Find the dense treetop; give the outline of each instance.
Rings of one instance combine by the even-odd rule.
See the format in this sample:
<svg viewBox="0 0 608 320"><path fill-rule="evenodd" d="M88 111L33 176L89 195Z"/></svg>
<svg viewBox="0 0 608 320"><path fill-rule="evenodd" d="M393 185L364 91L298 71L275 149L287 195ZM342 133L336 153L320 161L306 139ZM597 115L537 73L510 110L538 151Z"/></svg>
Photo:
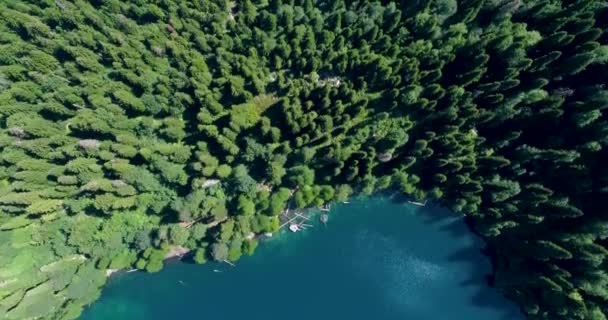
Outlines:
<svg viewBox="0 0 608 320"><path fill-rule="evenodd" d="M280 214L288 204L301 209L347 199L353 193L369 194L383 189L396 190L413 199L436 201L466 215L478 233L484 237L495 262L494 286L519 304L529 319L607 319L608 311L608 217L600 201L608 198L608 117L603 113L608 106L608 1L466 0L391 1L261 0L128 1L110 0L0 0L0 319L73 319L98 296L107 269L136 268L158 272L168 251L181 247L193 250L193 259L201 264L209 259L233 261L255 250L257 235L278 230Z"/></svg>

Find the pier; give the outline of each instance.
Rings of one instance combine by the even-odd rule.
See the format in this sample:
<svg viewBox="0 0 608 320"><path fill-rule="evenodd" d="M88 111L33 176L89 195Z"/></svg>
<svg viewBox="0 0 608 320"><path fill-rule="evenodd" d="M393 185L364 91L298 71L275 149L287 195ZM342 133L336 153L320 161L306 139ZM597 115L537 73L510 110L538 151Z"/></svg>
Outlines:
<svg viewBox="0 0 608 320"><path fill-rule="evenodd" d="M292 209L291 208L293 200L293 194L297 191L297 187L291 191L290 198L287 203L287 206L283 213L279 217L280 223L279 229L286 227L289 231L293 232L297 232L305 229L315 227L311 222L311 216L314 212L314 210ZM328 214L331 210L331 204L326 204L317 208L323 212L319 218L322 223L325 224L328 222L329 214Z"/></svg>
<svg viewBox="0 0 608 320"><path fill-rule="evenodd" d="M309 223L310 219L310 214L305 211L299 210L289 210L287 209L279 218L281 222L280 229L287 226L290 231L295 232L309 228L314 226Z"/></svg>

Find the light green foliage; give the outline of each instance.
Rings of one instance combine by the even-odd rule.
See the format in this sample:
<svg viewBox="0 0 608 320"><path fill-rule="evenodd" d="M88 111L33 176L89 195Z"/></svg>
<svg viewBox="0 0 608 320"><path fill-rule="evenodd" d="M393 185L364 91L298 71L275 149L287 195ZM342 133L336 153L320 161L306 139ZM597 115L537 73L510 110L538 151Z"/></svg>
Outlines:
<svg viewBox="0 0 608 320"><path fill-rule="evenodd" d="M244 254L249 255L253 255L258 245L258 242L255 240L248 240L243 242L243 248L242 250Z"/></svg>
<svg viewBox="0 0 608 320"><path fill-rule="evenodd" d="M187 240L189 236L189 230L182 227L178 225L171 225L169 228L168 236L171 244L180 246L184 245Z"/></svg>
<svg viewBox="0 0 608 320"><path fill-rule="evenodd" d="M255 212L255 205L253 201L249 199L242 195L238 197L237 202L237 210L239 214L244 215L250 216L254 214Z"/></svg>
<svg viewBox="0 0 608 320"><path fill-rule="evenodd" d="M133 263L132 259L132 255L130 251L126 250L124 250L112 258L111 263L110 261L109 268L111 269L115 269L115 270L127 268L129 266Z"/></svg>
<svg viewBox="0 0 608 320"><path fill-rule="evenodd" d="M229 253L229 249L227 245L223 243L214 243L211 247L211 253L212 255L214 260L219 261L223 261L227 259L228 259Z"/></svg>
<svg viewBox="0 0 608 320"><path fill-rule="evenodd" d="M147 272L157 272L161 270L163 266L163 261L167 252L167 249L159 249L147 248L142 254L142 256L138 262L138 268L142 269L144 265Z"/></svg>
<svg viewBox="0 0 608 320"><path fill-rule="evenodd" d="M239 129L247 129L252 127L258 122L260 118L260 114L262 110L258 110L255 103L248 103L244 104L238 105L232 107L230 114L232 125Z"/></svg>
<svg viewBox="0 0 608 320"><path fill-rule="evenodd" d="M290 197L290 193L289 189L285 188L280 188L279 190L273 193L270 197L269 213L272 215L277 215L282 212L283 209L285 208L286 204Z"/></svg>
<svg viewBox="0 0 608 320"><path fill-rule="evenodd" d="M34 203L27 207L25 211L29 214L44 214L56 211L58 209L62 206L63 201L55 199L48 199L44 200L38 201Z"/></svg>
<svg viewBox="0 0 608 320"><path fill-rule="evenodd" d="M194 254L194 256L193 258L195 262L199 264L203 264L207 262L206 253L207 252L203 249L197 249Z"/></svg>
<svg viewBox="0 0 608 320"><path fill-rule="evenodd" d="M225 178L229 176L231 172L231 167L225 164L221 164L217 169L216 173L219 178Z"/></svg>
<svg viewBox="0 0 608 320"><path fill-rule="evenodd" d="M228 254L228 260L233 261L237 261L242 255L242 249L243 243L239 240L233 240L230 244Z"/></svg>
<svg viewBox="0 0 608 320"><path fill-rule="evenodd" d="M222 242L226 242L233 238L235 234L235 220L233 219L228 219L227 221L220 225L220 239Z"/></svg>
<svg viewBox="0 0 608 320"><path fill-rule="evenodd" d="M105 268L137 268L154 272L160 270L169 246L184 246L194 251L194 260L235 260L254 251L257 242L250 237L279 230L280 214L287 206L303 208L388 189L418 201L434 201L465 214L495 254L495 284L505 295L517 301L530 319L582 320L607 318L606 263L608 231L602 205L608 179L605 163L608 127L606 79L608 12L605 0L575 1L302 1L234 1L234 18L223 1L97 1L92 2L0 0L0 318L21 319L33 318L72 319L97 296Z"/></svg>
<svg viewBox="0 0 608 320"><path fill-rule="evenodd" d="M142 101L141 101L130 92L124 89L120 89L114 92L113 91L113 96L116 100L118 104L122 106L126 109L140 112L145 110L145 106Z"/></svg>

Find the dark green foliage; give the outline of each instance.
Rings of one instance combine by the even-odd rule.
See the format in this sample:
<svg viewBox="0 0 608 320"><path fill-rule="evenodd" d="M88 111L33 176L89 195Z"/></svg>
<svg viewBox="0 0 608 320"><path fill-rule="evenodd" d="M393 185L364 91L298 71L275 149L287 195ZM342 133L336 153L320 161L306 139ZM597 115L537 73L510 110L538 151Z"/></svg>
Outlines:
<svg viewBox="0 0 608 320"><path fill-rule="evenodd" d="M602 204L608 190L607 137L608 11L606 1L353 1L163 1L157 2L101 1L0 1L0 283L13 283L0 287L0 318L76 318L82 307L95 299L104 278L100 269L137 268L158 272L169 249L193 249L195 262L235 260L256 250L255 235L277 231L284 208L318 206L331 201L346 201L351 194L369 194L382 189L396 190L418 201L432 200L468 215L473 226L485 239L496 260L495 284L505 295L517 301L530 319L605 319L608 312L606 265L608 230Z"/></svg>

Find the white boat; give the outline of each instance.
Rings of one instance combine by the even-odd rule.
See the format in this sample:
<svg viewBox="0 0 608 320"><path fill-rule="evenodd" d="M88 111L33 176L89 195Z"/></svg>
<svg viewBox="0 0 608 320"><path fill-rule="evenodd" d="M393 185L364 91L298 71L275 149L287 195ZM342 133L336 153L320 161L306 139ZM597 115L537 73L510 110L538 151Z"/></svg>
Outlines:
<svg viewBox="0 0 608 320"><path fill-rule="evenodd" d="M289 229L290 231L295 232L299 231L300 229L300 227L296 224L290 224Z"/></svg>

